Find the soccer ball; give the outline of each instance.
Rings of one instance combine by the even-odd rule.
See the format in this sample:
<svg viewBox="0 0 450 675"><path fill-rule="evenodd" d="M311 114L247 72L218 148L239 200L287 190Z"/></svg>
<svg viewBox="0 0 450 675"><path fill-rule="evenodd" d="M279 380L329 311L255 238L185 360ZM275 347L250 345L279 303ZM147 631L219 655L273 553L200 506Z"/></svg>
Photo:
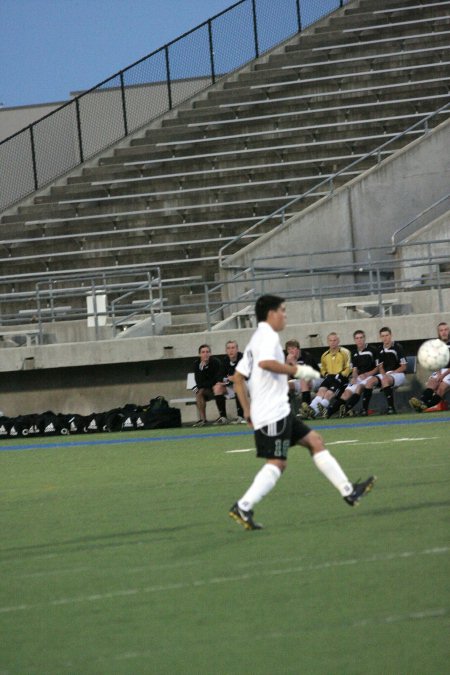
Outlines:
<svg viewBox="0 0 450 675"><path fill-rule="evenodd" d="M419 363L426 369L434 371L446 367L449 361L450 355L448 346L441 339L431 339L424 342L420 347L417 355Z"/></svg>

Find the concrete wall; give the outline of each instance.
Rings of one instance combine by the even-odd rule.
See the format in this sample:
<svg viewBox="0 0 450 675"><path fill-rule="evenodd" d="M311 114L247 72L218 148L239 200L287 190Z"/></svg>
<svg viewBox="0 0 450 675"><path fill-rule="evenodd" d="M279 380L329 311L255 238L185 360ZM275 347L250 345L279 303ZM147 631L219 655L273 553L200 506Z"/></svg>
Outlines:
<svg viewBox="0 0 450 675"><path fill-rule="evenodd" d="M337 190L331 198L325 198L288 220L284 224L250 244L227 260L227 266L247 267L255 258L301 252L329 251L349 247L359 248L389 245L393 232L413 218L420 212L447 193L450 182L450 120L446 120L426 135L416 140L375 167ZM233 273L224 269L223 276L231 279ZM293 257L292 266L299 263ZM348 261L353 258L349 252ZM345 262L342 256L339 262Z"/></svg>
<svg viewBox="0 0 450 675"><path fill-rule="evenodd" d="M443 273L450 276L450 211L448 211L415 234L407 238L406 243L417 244L417 246L401 248L399 252L399 256L405 263L402 275L403 279L416 278L420 274L426 279L430 274L429 266L426 265L418 267L408 267L408 260L415 258L422 258L426 261L430 254L434 256L440 255L443 259L447 257L447 263L442 263ZM432 245L424 243L421 247L419 242L426 242L431 240L440 240L440 242Z"/></svg>
<svg viewBox="0 0 450 675"><path fill-rule="evenodd" d="M209 343L214 354L224 354L226 340L236 338L241 348L245 347L253 329L239 330L148 338L131 338L126 341L108 340L90 343L50 345L0 349L0 367L2 383L0 394L0 409L10 416L52 409L56 412L76 412L82 414L104 410L130 402L141 404L158 395L164 395L167 399L189 395L185 388L186 374L191 371L200 344ZM378 331L385 323L391 327L395 337L405 345L408 353L415 353L419 341L436 335L436 327L440 320L450 321L450 306L446 313L339 321L299 323L301 308L295 303L288 303L288 314L291 318L288 328L280 335L282 343L293 337L299 339L303 347L312 350L318 358L323 350L328 332L335 330L340 334L342 344L352 345L352 332L362 327L371 343L378 341ZM424 379L425 374L419 373L419 379Z"/></svg>
<svg viewBox="0 0 450 675"><path fill-rule="evenodd" d="M65 103L65 102L54 102L42 104L12 107L4 107L0 108L0 142L19 131L53 111Z"/></svg>

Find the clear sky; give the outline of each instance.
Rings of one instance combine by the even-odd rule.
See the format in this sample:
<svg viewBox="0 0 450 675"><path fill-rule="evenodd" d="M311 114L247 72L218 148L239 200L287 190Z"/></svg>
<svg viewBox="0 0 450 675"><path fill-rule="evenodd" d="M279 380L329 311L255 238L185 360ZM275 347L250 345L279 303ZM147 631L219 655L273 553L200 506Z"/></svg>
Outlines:
<svg viewBox="0 0 450 675"><path fill-rule="evenodd" d="M233 4L233 0L0 0L0 104L7 107L68 100L71 92L88 89L140 58L153 51Z"/></svg>

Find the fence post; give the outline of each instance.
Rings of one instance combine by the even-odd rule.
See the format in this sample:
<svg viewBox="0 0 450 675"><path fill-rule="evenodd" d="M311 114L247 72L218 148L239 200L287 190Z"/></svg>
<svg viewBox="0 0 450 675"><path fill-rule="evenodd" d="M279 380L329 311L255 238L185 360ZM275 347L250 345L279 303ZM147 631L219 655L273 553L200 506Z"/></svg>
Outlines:
<svg viewBox="0 0 450 675"><path fill-rule="evenodd" d="M121 70L120 75L121 96L122 102L123 118L124 130L124 136L128 136L128 128L127 117L126 100L124 83L124 79L123 70L122 72Z"/></svg>
<svg viewBox="0 0 450 675"><path fill-rule="evenodd" d="M296 8L298 27L298 32L300 33L302 30L301 14L300 9L300 0L296 0Z"/></svg>
<svg viewBox="0 0 450 675"><path fill-rule="evenodd" d="M212 23L210 19L208 21L208 32L209 46L210 54L211 74L212 84L214 84L216 79L215 75L214 52L213 42L212 29Z"/></svg>
<svg viewBox="0 0 450 675"><path fill-rule="evenodd" d="M255 53L255 57L258 58L259 56L259 49L258 36L257 25L256 4L256 0L252 0L252 7L253 21L254 33Z"/></svg>
<svg viewBox="0 0 450 675"><path fill-rule="evenodd" d="M165 53L166 69L166 73L168 92L168 100L169 110L173 109L172 108L172 103L171 80L170 68L169 57L169 52L168 47L166 44L164 48Z"/></svg>
<svg viewBox="0 0 450 675"><path fill-rule="evenodd" d="M32 161L33 175L34 185L34 189L37 190L39 186L38 182L37 169L36 156L34 139L33 124L31 124L29 128L30 132L31 152Z"/></svg>
<svg viewBox="0 0 450 675"><path fill-rule="evenodd" d="M79 102L79 98L75 98L76 111L77 129L79 148L80 162L81 164L84 160L84 156L82 144L81 120L80 113Z"/></svg>
<svg viewBox="0 0 450 675"><path fill-rule="evenodd" d="M206 316L207 322L207 332L211 331L212 326L211 317L210 307L209 303L209 299L208 284L204 282L205 309Z"/></svg>

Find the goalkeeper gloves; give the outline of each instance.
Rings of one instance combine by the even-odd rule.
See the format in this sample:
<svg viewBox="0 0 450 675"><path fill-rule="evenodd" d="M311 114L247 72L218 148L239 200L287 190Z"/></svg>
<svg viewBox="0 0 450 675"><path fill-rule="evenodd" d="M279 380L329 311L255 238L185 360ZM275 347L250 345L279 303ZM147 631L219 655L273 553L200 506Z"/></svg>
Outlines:
<svg viewBox="0 0 450 675"><path fill-rule="evenodd" d="M309 381L320 377L320 373L316 370L310 366L306 365L298 365L295 373L294 378L299 379L304 379L305 381Z"/></svg>

